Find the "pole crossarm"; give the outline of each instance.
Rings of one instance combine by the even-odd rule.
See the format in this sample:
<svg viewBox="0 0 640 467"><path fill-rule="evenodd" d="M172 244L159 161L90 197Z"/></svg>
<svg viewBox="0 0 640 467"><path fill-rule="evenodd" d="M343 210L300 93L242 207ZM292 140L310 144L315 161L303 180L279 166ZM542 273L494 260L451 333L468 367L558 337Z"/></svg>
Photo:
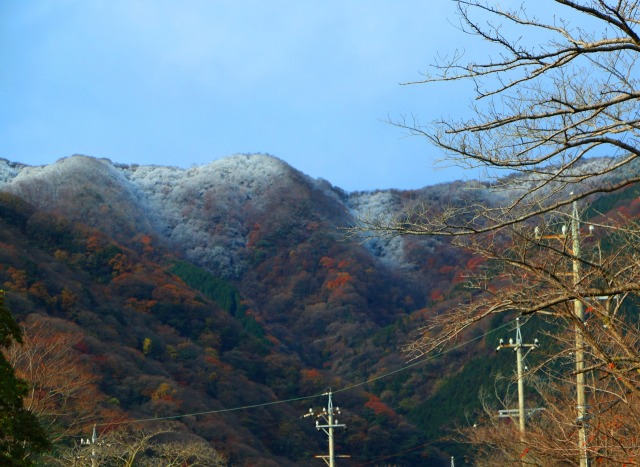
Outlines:
<svg viewBox="0 0 640 467"><path fill-rule="evenodd" d="M318 455L313 457L321 459L330 467L335 467L335 458L347 458L351 456L347 455L336 455L334 447L334 428L346 428L346 425L339 423L335 416L341 414L340 408L333 406L331 389L321 395L328 395L328 400L327 407L320 410L309 409L309 412L303 416L303 418L312 417L316 419L316 428L323 431L328 436L329 452L327 455Z"/></svg>
<svg viewBox="0 0 640 467"><path fill-rule="evenodd" d="M519 415L519 409L503 409L498 411L498 418L512 418ZM525 409L525 415L528 420L531 416L540 411L546 410L543 408L531 408L529 409Z"/></svg>
<svg viewBox="0 0 640 467"><path fill-rule="evenodd" d="M526 355L532 350L539 347L538 339L534 339L534 343L524 343L522 337L520 326L520 319L516 317L516 339L510 338L507 344L501 338L499 345L496 349L496 352L506 348L512 348L516 352L517 362L517 373L518 391L519 407L517 411L518 416L521 441L524 442L525 434L525 427L526 411L524 407L524 368L523 361ZM503 412L507 412L511 413L516 411L509 410L507 411L501 411L499 416L503 416ZM523 349L528 349L526 354L523 355ZM529 409L535 411L542 409Z"/></svg>
<svg viewBox="0 0 640 467"><path fill-rule="evenodd" d="M573 302L573 316L575 320L575 346L574 351L575 357L576 395L576 423L578 439L579 463L580 467L588 467L587 425L586 421L590 418L587 412L585 380L585 339L583 327L585 320L585 314L583 301L584 297L574 297ZM533 234L537 240L544 239L556 239L563 242L567 247L570 253L571 269L568 275L572 276L573 287L578 290L581 284L582 276L581 266L582 262L581 251L581 238L593 235L593 225L589 226L588 233L581 232L581 223L577 200L574 196L574 192L571 192L571 215L569 229L565 224L560 235L542 235L537 226Z"/></svg>

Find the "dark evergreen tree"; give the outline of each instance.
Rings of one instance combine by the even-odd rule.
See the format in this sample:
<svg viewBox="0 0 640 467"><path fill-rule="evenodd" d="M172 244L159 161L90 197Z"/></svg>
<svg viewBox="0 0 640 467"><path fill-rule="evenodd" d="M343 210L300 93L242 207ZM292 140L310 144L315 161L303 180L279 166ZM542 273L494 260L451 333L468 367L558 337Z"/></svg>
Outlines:
<svg viewBox="0 0 640 467"><path fill-rule="evenodd" d="M6 359L4 353L0 352L0 465L7 466L29 466L34 464L30 454L45 452L50 446L45 433L34 414L24 408L23 398L28 392L28 383L17 377L13 368ZM0 349L6 349L14 342L21 343L22 339L21 330L5 304L4 291L0 291Z"/></svg>

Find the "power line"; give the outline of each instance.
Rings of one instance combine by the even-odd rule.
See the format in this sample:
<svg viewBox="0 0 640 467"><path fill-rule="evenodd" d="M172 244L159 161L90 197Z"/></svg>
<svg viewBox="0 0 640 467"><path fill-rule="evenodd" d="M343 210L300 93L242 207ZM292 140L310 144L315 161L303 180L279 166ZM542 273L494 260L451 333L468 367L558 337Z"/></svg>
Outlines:
<svg viewBox="0 0 640 467"><path fill-rule="evenodd" d="M430 442L424 443L420 445L409 448L399 452L362 463L356 465L355 467L359 467L374 464L381 461L391 459L396 457L425 447L432 446L439 442L439 440L435 440Z"/></svg>
<svg viewBox="0 0 640 467"><path fill-rule="evenodd" d="M513 348L516 352L517 372L518 395L519 405L518 411L520 433L521 441L524 442L525 438L525 424L524 379L524 368L523 361L530 351L539 347L538 339L535 339L534 343L527 344L523 343L519 318L516 318L516 337L515 341L510 337L509 343L505 343L501 338L500 343L496 350L496 352L504 348ZM511 410L502 411L507 416L511 416ZM523 356L523 349L528 349L526 353Z"/></svg>
<svg viewBox="0 0 640 467"><path fill-rule="evenodd" d="M322 394L328 396L328 402L327 407L320 410L315 411L311 408L307 414L303 415L303 418L312 417L316 419L316 428L323 431L327 434L329 451L328 455L317 455L314 457L321 459L330 467L334 467L336 457L347 458L352 457L348 455L335 455L334 438L334 432L335 428L344 428L346 431L346 425L339 423L335 416L336 415L341 413L339 408L333 406L331 388L326 393Z"/></svg>
<svg viewBox="0 0 640 467"><path fill-rule="evenodd" d="M506 323L498 327L483 334L445 350L424 358L424 359L416 361L401 368L369 379L365 381L334 391L334 393L340 393L376 381L420 365L441 356L458 349L468 344L481 339L505 327L509 326L510 323Z"/></svg>
<svg viewBox="0 0 640 467"><path fill-rule="evenodd" d="M148 418L132 420L114 421L95 424L100 427L107 426L115 426L128 424L143 423L154 421L175 420L180 418L225 413L258 408L312 399L325 396L323 392L314 395L278 400L256 404L252 404L228 408L181 414L170 416ZM381 375L345 387L332 392L335 394L347 391L379 380L399 373L428 362L471 343L481 339L508 326L511 323L506 323L498 327L483 334L463 342L450 348L404 366L398 369L390 371Z"/></svg>
<svg viewBox="0 0 640 467"><path fill-rule="evenodd" d="M320 397L322 396L322 393L310 396L305 396L287 399L247 405L228 408L205 411L169 416L148 418L144 419L126 420L117 422L101 423L97 426L110 426L148 422L153 421L171 420L186 417L214 414L237 411L263 407L299 401Z"/></svg>

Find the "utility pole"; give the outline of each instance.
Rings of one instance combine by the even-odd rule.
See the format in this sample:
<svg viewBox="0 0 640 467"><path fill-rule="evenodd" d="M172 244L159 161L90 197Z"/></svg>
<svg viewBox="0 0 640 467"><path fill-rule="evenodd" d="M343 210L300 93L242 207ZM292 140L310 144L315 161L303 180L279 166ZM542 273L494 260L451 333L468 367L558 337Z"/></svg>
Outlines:
<svg viewBox="0 0 640 467"><path fill-rule="evenodd" d="M576 320L575 327L575 354L576 376L576 401L577 417L576 421L578 429L578 444L580 455L580 467L588 467L587 438L586 430L587 418L587 411L585 385L584 338L582 326L584 322L584 309L582 301L576 297L574 300L574 312ZM579 214L576 200L572 204L571 228L572 246L572 262L573 284L576 290L581 280L580 247L580 223Z"/></svg>
<svg viewBox="0 0 640 467"><path fill-rule="evenodd" d="M96 425L94 424L93 428L91 444L92 444L92 452L91 456L92 460L92 467L96 467L97 466L97 462L95 446L97 441Z"/></svg>
<svg viewBox="0 0 640 467"><path fill-rule="evenodd" d="M587 432L586 434L588 417L586 400L584 347L585 343L583 330L584 320L584 307L582 302L577 296L574 300L575 334L575 360L576 382L576 410L577 414L576 421L578 435L579 467L588 467ZM572 284L576 292L581 281L581 269L580 218L576 200L572 204L572 209L570 229L571 243L570 249L572 266L570 274L573 280ZM538 227L535 231L536 238L554 238L559 239L566 243L567 239L567 228L563 226L561 235L540 236ZM593 225L589 225L589 236L593 233ZM571 191L570 195L575 194Z"/></svg>
<svg viewBox="0 0 640 467"><path fill-rule="evenodd" d="M91 467L97 467L96 445L97 439L96 426L94 423L92 435L91 439L86 438L86 442L82 437L80 441L82 446L87 445L85 446L91 445Z"/></svg>
<svg viewBox="0 0 640 467"><path fill-rule="evenodd" d="M334 428L346 428L346 424L341 424L334 417L335 414L341 414L340 410L337 406L334 410L332 399L332 393L330 389L329 391L321 395L328 395L328 402L327 407L316 412L312 409L302 417L312 417L316 418L316 428L319 430L323 430L328 436L329 451L328 455L318 455L314 457L324 460L329 467L335 467L335 457L344 458L348 458L348 455L335 455L334 442ZM323 424L319 423L323 420Z"/></svg>
<svg viewBox="0 0 640 467"><path fill-rule="evenodd" d="M511 338L509 339L509 343L504 343L503 339L500 339L500 343L496 350L496 352L504 348L513 348L516 353L519 409L518 408L520 436L521 442L524 442L525 434L525 418L524 395L524 369L523 360L528 353L539 346L538 339L535 339L533 344L524 344L521 334L519 318L516 318L516 337L515 341ZM509 416L512 411L500 411L500 416ZM529 349L523 356L523 348ZM539 410L537 409L533 409L532 411Z"/></svg>

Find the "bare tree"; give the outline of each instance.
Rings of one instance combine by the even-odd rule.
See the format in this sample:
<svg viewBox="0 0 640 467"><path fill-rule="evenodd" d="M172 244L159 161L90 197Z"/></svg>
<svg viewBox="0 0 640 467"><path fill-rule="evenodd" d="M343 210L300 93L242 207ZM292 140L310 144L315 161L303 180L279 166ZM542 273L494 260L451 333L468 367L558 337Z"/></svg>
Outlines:
<svg viewBox="0 0 640 467"><path fill-rule="evenodd" d="M448 164L486 169L495 180L491 188L508 194L508 202L493 206L484 203L444 208L416 207L390 220L362 219L363 225L376 235L397 233L455 235L489 232L504 226L520 223L593 194L614 191L640 181L637 159L640 154L638 146L640 82L637 64L640 42L637 31L640 14L638 1L620 0L555 0L538 8L545 19L539 19L522 6L515 10L504 9L479 0L456 0L461 30L493 45L497 54L486 61L464 61L464 53L459 51L433 64L423 80L406 84L420 84L466 80L474 82L476 92L473 118L454 120L438 120L425 126L416 119L391 122L413 134L425 137L443 151L443 158ZM501 170L510 177L496 179ZM590 156L606 156L593 161Z"/></svg>
<svg viewBox="0 0 640 467"><path fill-rule="evenodd" d="M25 407L37 416L54 445L59 442L96 422L100 416L107 415L113 417L114 413L100 406L106 397L97 388L96 377L92 374L88 365L82 362L79 354L73 347L83 338L79 331L63 321L38 315L31 315L21 324L23 331L23 345L12 345L7 351L7 356L19 375L29 383L29 391L25 399Z"/></svg>
<svg viewBox="0 0 640 467"><path fill-rule="evenodd" d="M70 449L62 450L57 459L51 460L66 466L79 466L93 465L130 467L135 466L155 466L160 465L170 467L186 466L199 467L221 467L227 465L227 461L224 455L202 439L194 435L181 432L178 424L166 423L151 427L124 427L106 432L94 440L87 439Z"/></svg>
<svg viewBox="0 0 640 467"><path fill-rule="evenodd" d="M499 409L511 408L510 398L500 394L495 397L485 394L483 398L483 411L472 426L460 428L453 438L458 442L471 444L474 448L474 465L483 466L503 465L522 462L528 465L575 465L580 452L575 442L576 428L572 381L554 375L550 378L543 371L543 375L528 375L527 385L540 410L531 413L527 421L527 431L524 441L520 436L517 420L499 416ZM598 465L636 465L640 455L640 444L636 435L640 427L639 419L640 401L637 396L629 395L622 402L614 378L599 379L595 373L589 379L589 389L592 394L590 405L592 414L588 429L588 455Z"/></svg>
<svg viewBox="0 0 640 467"><path fill-rule="evenodd" d="M546 14L546 21L528 13L524 6L515 10L503 9L480 0L453 0L457 5L462 30L495 46L497 58L481 62L464 62L464 53L457 51L447 59L437 60L430 68L424 80L406 84L412 85L465 80L474 82L476 92L473 117L456 121L439 120L424 126L417 119L391 122L413 134L425 137L443 151L443 158L448 164L485 168L492 179L481 186L491 191L493 197L482 196L478 202L470 195L456 205L440 206L413 204L395 216L361 217L354 228L358 233L372 236L417 235L441 235L455 237L495 232L505 227L521 225L570 206L574 202L596 194L616 191L640 181L638 145L640 82L637 63L640 41L637 32L640 9L637 1L586 0L582 1L553 0L558 9ZM525 37L534 37L533 44L526 43ZM512 38L502 32L505 26L511 33ZM564 12L571 20L562 20Z"/></svg>
<svg viewBox="0 0 640 467"><path fill-rule="evenodd" d="M476 295L477 300L439 318L445 330L434 338L433 327L425 329L425 339L417 341L411 350L426 351L444 344L467 326L491 314L514 310L529 314L581 300L586 303L595 296L618 296L640 290L638 265L633 256L633 242L639 234L634 225L621 230L608 219L599 219L599 228L626 233L623 250L598 264L572 250L570 232L559 242L547 242L546 237L560 233L561 224L582 226L573 211L576 200L591 201L596 195L613 192L640 181L640 151L637 147L639 124L640 73L636 65L640 50L640 39L636 32L640 18L638 1L618 0L553 1L558 11L543 11L546 21L528 13L524 6L512 11L478 0L456 0L462 30L496 46L497 58L481 62L463 62L464 54L456 52L449 60L435 62L424 80L410 84L471 80L476 86L475 116L458 121L441 120L429 125L404 120L393 122L414 134L424 136L442 150L446 161L463 166L487 168L493 178L473 188L482 189L483 196L467 196L453 205L426 205L414 202L395 215L358 218L350 232L360 236L434 235L451 237L454 244L481 254L513 273L510 282L502 277L500 294ZM587 271L576 283L565 277L571 260ZM476 280L472 285L489 293L488 280ZM535 37L534 44L525 43L528 36ZM504 293L505 286L514 292L510 296ZM571 21L563 20L563 12L571 16ZM497 177L502 169L508 171L504 177ZM446 324L453 316L456 326ZM625 267L615 271L621 261ZM537 283L528 279L535 274ZM538 253L543 248L547 256Z"/></svg>
<svg viewBox="0 0 640 467"><path fill-rule="evenodd" d="M423 136L441 150L446 163L485 170L488 181L469 185L474 191L445 206L410 201L402 212L386 216L360 217L350 231L357 236L433 235L449 237L452 243L486 258L486 267L481 273L468 276L469 300L433 318L405 349L415 358L445 345L479 320L502 313L543 316L563 331L554 334L556 352L546 360L556 366L571 352L574 366L566 366L549 381L586 387L592 401L602 401L601 412L590 411L590 427L600 427L587 446L585 420L576 420L575 412L557 410L554 422L558 439L580 430L581 448L562 446L550 457L562 462L587 464L587 454L615 462L638 453L634 441L623 434L637 430L632 416L611 431L616 412L635 413L640 389L640 332L629 308L640 288L640 265L638 251L640 229L631 220L589 213L588 226L582 226L579 202L583 207L605 194L615 192L640 182L640 137L639 2L627 0L557 0L509 9L482 0L453 0L457 5L461 30L493 45L496 54L484 61L466 61L461 51L435 62L422 80L406 84L461 81L472 81L476 93L472 117L455 120L438 120L426 126L416 119L403 119L391 122L414 135ZM552 440L530 436L531 446L544 444L547 454L555 450ZM512 449L511 460L518 458Z"/></svg>

